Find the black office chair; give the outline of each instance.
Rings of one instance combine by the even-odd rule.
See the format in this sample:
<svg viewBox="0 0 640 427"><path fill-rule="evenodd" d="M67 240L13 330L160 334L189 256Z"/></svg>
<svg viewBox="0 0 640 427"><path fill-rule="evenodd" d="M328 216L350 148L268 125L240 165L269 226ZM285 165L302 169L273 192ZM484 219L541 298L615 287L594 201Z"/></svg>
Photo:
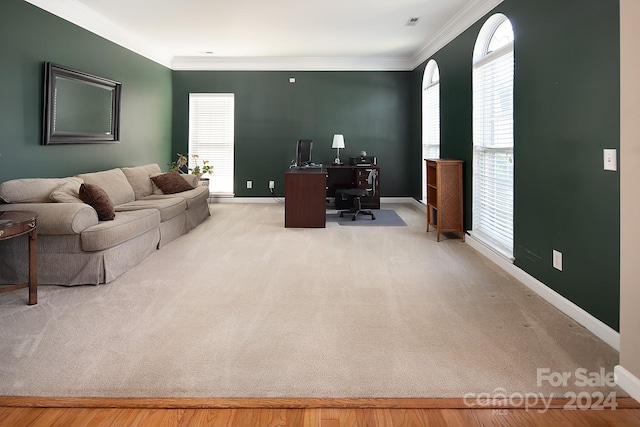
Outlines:
<svg viewBox="0 0 640 427"><path fill-rule="evenodd" d="M374 196L376 191L376 185L377 170L371 169L367 178L367 183L372 187L365 189L354 188L341 190L343 197L353 196L353 206L350 210L340 211L338 216L343 217L345 213L352 215L352 221L355 221L358 215L366 215L371 216L372 221L376 219L375 216L371 210L363 210L361 204L361 197Z"/></svg>

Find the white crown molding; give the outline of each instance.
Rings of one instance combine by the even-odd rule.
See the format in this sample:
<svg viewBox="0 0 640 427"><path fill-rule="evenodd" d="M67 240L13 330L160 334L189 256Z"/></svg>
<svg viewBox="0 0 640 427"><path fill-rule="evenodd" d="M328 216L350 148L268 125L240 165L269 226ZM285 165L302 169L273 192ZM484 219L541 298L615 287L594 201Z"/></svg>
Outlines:
<svg viewBox="0 0 640 427"><path fill-rule="evenodd" d="M487 13L504 0L480 0L472 1L444 25L429 42L411 57L210 57L206 56L180 57L172 57L148 42L75 0L23 0L31 4L83 28L125 48L167 67L177 70L244 70L297 71L411 71L480 19Z"/></svg>
<svg viewBox="0 0 640 427"><path fill-rule="evenodd" d="M189 57L175 57L171 66L175 70L232 70L236 71L245 70L278 71L406 71L411 70L411 58L393 57L226 57L204 56L193 56Z"/></svg>
<svg viewBox="0 0 640 427"><path fill-rule="evenodd" d="M439 50L458 36L497 6L504 0L478 0L471 2L447 22L435 35L432 40L416 52L412 59L411 69L415 69Z"/></svg>
<svg viewBox="0 0 640 427"><path fill-rule="evenodd" d="M162 65L170 67L172 58L162 52L154 46L144 41L138 36L127 31L117 24L109 20L76 0L23 0L33 5L89 31L97 35L136 53Z"/></svg>

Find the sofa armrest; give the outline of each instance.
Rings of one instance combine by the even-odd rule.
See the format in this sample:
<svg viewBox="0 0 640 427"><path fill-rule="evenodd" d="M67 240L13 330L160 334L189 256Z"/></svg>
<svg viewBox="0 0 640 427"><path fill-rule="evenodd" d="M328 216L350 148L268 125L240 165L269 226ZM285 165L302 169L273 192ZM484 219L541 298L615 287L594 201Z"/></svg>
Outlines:
<svg viewBox="0 0 640 427"><path fill-rule="evenodd" d="M79 234L87 228L98 224L98 217L96 211L89 205L82 203L17 203L13 204L0 204L0 211L18 211L16 210L31 211L37 213L37 225L39 234L57 235L66 234Z"/></svg>

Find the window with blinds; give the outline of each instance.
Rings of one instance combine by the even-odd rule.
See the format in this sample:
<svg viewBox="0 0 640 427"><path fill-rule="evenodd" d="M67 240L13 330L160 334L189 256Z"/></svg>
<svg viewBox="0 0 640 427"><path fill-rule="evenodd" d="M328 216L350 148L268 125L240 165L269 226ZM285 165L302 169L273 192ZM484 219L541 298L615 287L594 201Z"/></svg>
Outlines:
<svg viewBox="0 0 640 427"><path fill-rule="evenodd" d="M514 66L513 43L514 37L511 23L504 15L498 14L489 19L480 32L474 52L473 81L473 150L472 235L509 258L513 259L513 211L514 199L513 182L514 160L513 116L513 86Z"/></svg>
<svg viewBox="0 0 640 427"><path fill-rule="evenodd" d="M210 179L209 185L210 193L221 195L233 195L234 191L234 93L190 93L189 98L189 167L192 168L196 166L194 158L190 155L198 154L200 166L206 159L214 168L212 174L203 176Z"/></svg>
<svg viewBox="0 0 640 427"><path fill-rule="evenodd" d="M423 159L437 159L440 155L440 96L439 69L435 60L431 59L427 64L423 78L422 109L423 114L422 123L422 151ZM426 162L423 161L422 170L422 200L426 203Z"/></svg>

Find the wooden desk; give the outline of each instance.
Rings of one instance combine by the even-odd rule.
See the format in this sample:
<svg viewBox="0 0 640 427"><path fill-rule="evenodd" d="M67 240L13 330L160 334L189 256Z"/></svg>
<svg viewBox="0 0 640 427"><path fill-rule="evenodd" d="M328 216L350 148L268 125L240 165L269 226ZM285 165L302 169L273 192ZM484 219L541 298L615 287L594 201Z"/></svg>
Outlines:
<svg viewBox="0 0 640 427"><path fill-rule="evenodd" d="M374 195L361 198L361 206L365 209L380 209L380 194L379 190L380 176L380 167L376 166L327 166L327 197L335 197L335 193L337 189L346 189L350 188L367 189L372 188L367 182L368 174L372 169L376 170L378 174L375 181ZM336 209L348 209L352 206L340 206L336 200Z"/></svg>
<svg viewBox="0 0 640 427"><path fill-rule="evenodd" d="M285 172L285 227L308 228L322 228L326 227L326 207L325 202L327 173L324 169L297 170L293 169Z"/></svg>
<svg viewBox="0 0 640 427"><path fill-rule="evenodd" d="M29 287L29 299L28 304L31 305L37 304L37 236L36 213L27 211L5 211L0 213L0 240L5 240L28 234L29 236L29 251L28 249L29 265L28 282L21 284L0 287L0 293L7 292L22 288Z"/></svg>

